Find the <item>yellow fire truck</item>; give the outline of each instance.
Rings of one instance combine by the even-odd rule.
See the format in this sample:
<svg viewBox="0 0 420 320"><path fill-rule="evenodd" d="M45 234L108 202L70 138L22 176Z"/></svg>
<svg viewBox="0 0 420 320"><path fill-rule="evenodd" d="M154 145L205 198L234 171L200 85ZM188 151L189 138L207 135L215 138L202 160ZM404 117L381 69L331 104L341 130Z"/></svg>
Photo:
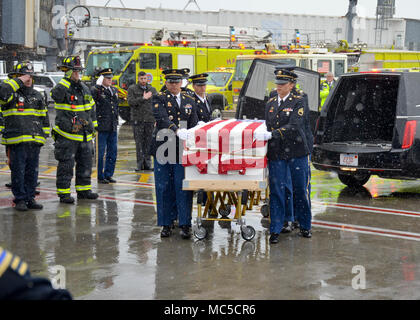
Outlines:
<svg viewBox="0 0 420 320"><path fill-rule="evenodd" d="M323 76L328 72L332 72L336 78L337 77L347 72L348 67L346 54L324 52L321 50L305 50L303 53L297 50L288 53L276 54L268 54L261 52L258 54L238 56L233 81L233 105L235 109L238 100L239 94L254 58L263 59L274 61L278 61L279 64L291 65L319 72Z"/></svg>
<svg viewBox="0 0 420 320"><path fill-rule="evenodd" d="M237 56L254 53L255 49L236 49L193 47L167 47L144 44L140 46L122 47L115 47L95 49L90 52L87 59L85 72L82 80L86 82L93 82L92 76L93 76L96 68L113 68L114 73L113 84L117 87L121 101L120 106L120 115L122 119L129 121L130 117L129 107L126 99L128 87L137 82L137 75L139 71L144 71L147 75L149 83L159 91L163 85L165 81L162 71L171 68L188 68L191 70L190 74L202 73L210 70L214 70L220 67L235 67Z"/></svg>

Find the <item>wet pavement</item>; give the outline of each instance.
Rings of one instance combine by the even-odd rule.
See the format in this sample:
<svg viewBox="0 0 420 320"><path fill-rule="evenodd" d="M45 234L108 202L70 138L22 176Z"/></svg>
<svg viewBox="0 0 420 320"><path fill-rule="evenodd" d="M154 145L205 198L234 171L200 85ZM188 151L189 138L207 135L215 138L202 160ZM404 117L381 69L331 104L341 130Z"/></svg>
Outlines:
<svg viewBox="0 0 420 320"><path fill-rule="evenodd" d="M204 222L209 234L205 240L182 240L177 228L171 238L160 239L160 228L156 226L153 172L135 172L135 147L130 126L123 124L119 130L119 151L115 176L117 184L97 185L95 170L92 179L93 190L99 192L100 198L94 201L81 200L75 205L60 204L55 191L56 162L51 138L41 152L39 177L41 194L36 198L45 206L42 211L17 212L11 207L12 193L3 185L11 179L4 152L0 156L0 245L20 256L29 263L32 274L52 278L54 265L64 266L66 286L76 299L280 299L420 299L420 287L420 181L386 180L374 177L362 189L352 190L340 183L337 177L329 173L312 170L313 237L309 239L299 237L296 230L290 234L282 234L278 245L269 245L267 228L270 222L260 214L260 205L246 212L246 223L257 229L253 241L244 241L235 223L212 221ZM366 281L363 287L363 269Z"/></svg>

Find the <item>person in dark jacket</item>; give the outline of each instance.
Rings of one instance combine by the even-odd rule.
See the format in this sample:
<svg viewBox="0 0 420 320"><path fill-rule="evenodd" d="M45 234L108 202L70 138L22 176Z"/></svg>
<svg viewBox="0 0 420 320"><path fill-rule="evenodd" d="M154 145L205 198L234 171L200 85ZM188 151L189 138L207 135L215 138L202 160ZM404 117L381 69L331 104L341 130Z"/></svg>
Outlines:
<svg viewBox="0 0 420 320"><path fill-rule="evenodd" d="M113 183L117 182L112 177L114 173L117 157L117 145L118 139L117 135L118 119L118 104L119 102L116 88L112 86L112 68L107 68L97 72L98 78L95 86L91 90L93 99L95 100L96 108L96 114L98 125L97 129L98 133L98 161L97 170L98 182L104 184ZM104 166L104 160L105 150L106 152L106 156L105 169Z"/></svg>
<svg viewBox="0 0 420 320"><path fill-rule="evenodd" d="M0 247L0 300L73 300L70 292L64 289L57 289L53 288L51 281L45 278L32 277L29 270L28 264L19 257L8 251Z"/></svg>
<svg viewBox="0 0 420 320"><path fill-rule="evenodd" d="M98 199L98 194L92 192L91 177L93 158L93 148L92 141L97 125L95 108L95 103L87 86L80 81L80 76L79 72L83 70L79 56L71 56L63 59L62 63L58 68L65 73L65 77L51 90L51 95L55 102L54 106L56 111L55 125L52 132L55 143L55 157L58 161L56 186L58 195L61 203L73 204L75 200L71 195L70 189L74 166L76 165L76 177L75 186L78 199Z"/></svg>
<svg viewBox="0 0 420 320"><path fill-rule="evenodd" d="M177 69L170 69L164 71L168 90L153 97L153 113L156 120L156 126L153 133L152 148L152 154L154 157L154 170L158 221L158 225L162 226L161 237L168 237L172 234L171 227L174 221L178 216L182 239L188 239L191 235L190 231L191 225L192 201L193 195L192 191L186 191L182 189L182 183L185 176L185 172L182 163L182 151L183 145L179 141L188 139L188 130L197 125L198 121L196 110L196 105L193 99L181 91L181 82L184 71Z"/></svg>
<svg viewBox="0 0 420 320"><path fill-rule="evenodd" d="M38 180L39 158L40 150L50 132L47 108L45 102L40 93L33 88L33 76L34 72L32 64L28 60L17 64L14 68L14 71L9 74L9 79L4 81L0 86L0 106L4 124L2 144L7 146L7 150L11 172L12 184L12 192L14 196L15 209L21 211L26 211L29 209L36 209L40 210L44 207L35 201L35 190Z"/></svg>
<svg viewBox="0 0 420 320"><path fill-rule="evenodd" d="M293 198L292 185L290 173L289 171L287 174L287 183L285 183L286 199L286 203L285 220L283 228L281 233L289 233L300 225L295 218L295 213L293 213L297 210L293 208ZM309 114L310 114L308 95L302 90L297 82L294 82L294 86L291 91L291 94L295 96L301 96L303 100L304 106L304 130L310 153L312 153L313 149L313 135L311 127ZM293 66L286 66L282 65L275 68L276 71L283 69L283 70L294 71L295 67ZM270 92L269 99L276 97L278 94L276 88Z"/></svg>
<svg viewBox="0 0 420 320"><path fill-rule="evenodd" d="M130 107L131 116L134 138L136 145L136 152L137 166L136 171L145 170L151 170L151 163L150 150L151 138L155 121L152 110L152 97L157 94L156 89L147 83L147 76L145 72L141 71L138 75L138 83L130 86L128 90L127 100Z"/></svg>
<svg viewBox="0 0 420 320"><path fill-rule="evenodd" d="M190 75L190 79L193 85L194 93L193 97L197 105L197 114L199 121L208 122L212 120L212 110L211 105L207 98L206 91L207 80L208 74L204 73L191 76Z"/></svg>
<svg viewBox="0 0 420 320"><path fill-rule="evenodd" d="M291 93L298 75L289 70L281 69L275 71L278 96L269 99L265 109L267 132L257 132L255 138L259 140L268 140L268 149L267 154L269 169L270 196L270 243L278 243L280 233L284 225L286 205L286 183L288 183L287 175L289 170L291 179L295 214L300 226L300 234L308 239L312 236L311 225L310 180L310 149L305 132L305 109L303 97Z"/></svg>

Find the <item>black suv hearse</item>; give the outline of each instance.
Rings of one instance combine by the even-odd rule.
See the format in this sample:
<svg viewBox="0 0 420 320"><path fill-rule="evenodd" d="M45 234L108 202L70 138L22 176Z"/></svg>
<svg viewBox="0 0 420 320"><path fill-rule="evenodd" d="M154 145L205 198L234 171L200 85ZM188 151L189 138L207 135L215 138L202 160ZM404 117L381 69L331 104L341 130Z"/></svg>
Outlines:
<svg viewBox="0 0 420 320"><path fill-rule="evenodd" d="M404 179L413 179L420 178L420 131L417 127L420 120L420 72L384 72L372 73L354 73L342 75L324 105L317 123L314 140L314 149L312 157L313 165L317 170L336 171L341 182L351 187L361 186L367 182L372 174L383 178Z"/></svg>

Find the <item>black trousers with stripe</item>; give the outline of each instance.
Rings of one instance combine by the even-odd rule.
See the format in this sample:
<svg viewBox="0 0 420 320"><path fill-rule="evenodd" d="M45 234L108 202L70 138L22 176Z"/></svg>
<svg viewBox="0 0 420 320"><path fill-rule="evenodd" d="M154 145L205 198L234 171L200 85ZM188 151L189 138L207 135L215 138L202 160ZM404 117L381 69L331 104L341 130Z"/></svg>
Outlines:
<svg viewBox="0 0 420 320"><path fill-rule="evenodd" d="M56 181L57 193L62 194L70 193L70 189L74 166L76 166L75 170L76 178L75 182L76 190L77 191L91 190L91 178L93 159L93 148L92 141L86 142L81 142L68 139L57 134L56 139L54 144L55 148L54 152L56 160L58 161Z"/></svg>

